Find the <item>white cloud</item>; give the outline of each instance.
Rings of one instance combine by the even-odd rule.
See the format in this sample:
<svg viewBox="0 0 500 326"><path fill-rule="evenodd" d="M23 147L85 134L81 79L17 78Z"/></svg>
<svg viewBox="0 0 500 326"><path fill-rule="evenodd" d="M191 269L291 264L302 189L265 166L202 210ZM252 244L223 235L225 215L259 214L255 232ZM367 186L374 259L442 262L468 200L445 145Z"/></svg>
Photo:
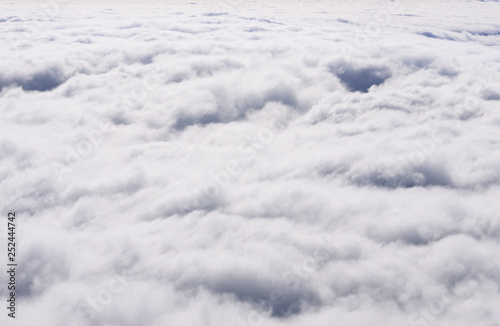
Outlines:
<svg viewBox="0 0 500 326"><path fill-rule="evenodd" d="M478 1L434 2L300 2L278 3L221 1L206 3L47 3L41 5L4 3L0 4L1 87L0 193L2 210L18 213L19 268L18 325L54 325L310 325L383 323L389 325L488 325L498 320L499 219L498 82L500 77L498 3ZM0 294L8 295L3 285Z"/></svg>

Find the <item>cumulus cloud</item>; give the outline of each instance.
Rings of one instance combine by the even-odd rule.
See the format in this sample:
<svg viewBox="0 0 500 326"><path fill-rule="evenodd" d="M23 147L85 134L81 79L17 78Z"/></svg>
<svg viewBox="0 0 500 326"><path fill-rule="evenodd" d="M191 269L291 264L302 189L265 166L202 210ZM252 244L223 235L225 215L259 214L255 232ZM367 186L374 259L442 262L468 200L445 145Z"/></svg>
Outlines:
<svg viewBox="0 0 500 326"><path fill-rule="evenodd" d="M0 38L3 50L0 65L0 129L0 185L2 212L15 211L18 217L18 310L15 322L2 313L2 325L232 325L317 325L382 323L388 325L493 325L499 319L498 308L500 207L499 132L500 77L498 3L485 1L427 2L300 2L274 3L225 1L182 3L88 2L0 3ZM7 298L7 288L2 285L0 295Z"/></svg>

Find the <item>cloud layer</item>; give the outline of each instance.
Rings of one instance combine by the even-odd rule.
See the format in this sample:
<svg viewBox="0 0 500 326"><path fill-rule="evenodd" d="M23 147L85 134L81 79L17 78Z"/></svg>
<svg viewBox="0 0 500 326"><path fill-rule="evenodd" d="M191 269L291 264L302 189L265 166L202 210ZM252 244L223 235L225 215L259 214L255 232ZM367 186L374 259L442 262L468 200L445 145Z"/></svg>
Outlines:
<svg viewBox="0 0 500 326"><path fill-rule="evenodd" d="M18 213L19 271L19 325L328 325L334 324L434 325L493 325L500 320L498 286L500 279L499 241L500 149L500 79L498 2L378 2L372 3L328 2L251 3L223 1L190 4L88 3L0 4L0 37L4 50L0 66L1 109L0 174L2 211ZM8 296L2 285L0 295Z"/></svg>

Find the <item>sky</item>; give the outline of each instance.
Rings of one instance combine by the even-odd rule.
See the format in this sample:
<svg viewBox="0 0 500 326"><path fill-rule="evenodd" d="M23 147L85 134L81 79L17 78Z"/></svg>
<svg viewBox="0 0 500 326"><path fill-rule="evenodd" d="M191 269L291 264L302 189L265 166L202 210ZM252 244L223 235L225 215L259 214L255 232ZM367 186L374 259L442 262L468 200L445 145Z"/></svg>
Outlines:
<svg viewBox="0 0 500 326"><path fill-rule="evenodd" d="M256 1L230 0L193 2L74 1L0 2L0 204L5 221L0 224L0 250L7 265L7 213L16 211L17 253L16 319L9 318L4 306L0 319L2 325L80 326L93 325L291 326L320 325L499 325L500 221L500 3L493 1ZM6 306L8 274L1 272L0 297Z"/></svg>

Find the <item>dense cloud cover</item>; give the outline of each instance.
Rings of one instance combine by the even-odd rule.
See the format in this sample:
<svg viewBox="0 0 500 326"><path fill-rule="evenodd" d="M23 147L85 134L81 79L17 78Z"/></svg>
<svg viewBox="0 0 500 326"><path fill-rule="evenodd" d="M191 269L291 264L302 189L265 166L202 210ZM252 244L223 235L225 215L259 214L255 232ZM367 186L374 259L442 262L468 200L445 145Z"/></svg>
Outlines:
<svg viewBox="0 0 500 326"><path fill-rule="evenodd" d="M0 4L0 113L0 184L2 215L15 210L18 216L19 269L18 316L14 322L1 313L2 325L158 325L497 325L499 320L500 244L500 3L482 1L362 2L247 2L235 0L205 3L95 3L57 2ZM6 275L2 272L0 297L7 298ZM6 232L2 224L0 237L2 254L6 252Z"/></svg>

